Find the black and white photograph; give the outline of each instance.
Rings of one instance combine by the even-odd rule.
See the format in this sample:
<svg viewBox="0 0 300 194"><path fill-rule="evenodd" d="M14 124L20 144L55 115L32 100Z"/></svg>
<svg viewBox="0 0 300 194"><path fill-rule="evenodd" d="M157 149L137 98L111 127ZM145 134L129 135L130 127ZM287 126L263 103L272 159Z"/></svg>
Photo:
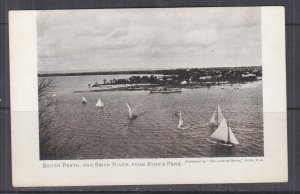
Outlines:
<svg viewBox="0 0 300 194"><path fill-rule="evenodd" d="M37 11L36 18L39 131L39 148L40 160L120 159L149 158L264 157L263 97L262 46L261 11L259 7L243 8L212 8L200 9L192 8L83 10Z"/></svg>
<svg viewBox="0 0 300 194"><path fill-rule="evenodd" d="M9 11L9 21L10 75L12 174L12 185L18 187L133 185L204 184L288 182L287 141L287 115L285 45L285 7L270 7L191 7L157 8L135 8Z"/></svg>

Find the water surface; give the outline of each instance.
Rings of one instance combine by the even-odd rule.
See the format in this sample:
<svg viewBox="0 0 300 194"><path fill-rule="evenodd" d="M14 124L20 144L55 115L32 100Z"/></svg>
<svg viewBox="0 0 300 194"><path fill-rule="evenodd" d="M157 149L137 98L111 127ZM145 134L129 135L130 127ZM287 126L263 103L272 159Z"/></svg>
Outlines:
<svg viewBox="0 0 300 194"><path fill-rule="evenodd" d="M227 90L220 89L220 85L209 88L183 89L183 93L159 94L149 94L149 91L117 91L72 93L76 90L86 90L88 83L100 82L104 79L121 78L122 75L97 75L95 76L76 76L52 77L53 83L53 90L57 96L58 102L52 110L53 120L51 128L47 129L52 134L49 143L55 149L40 159L92 159L115 158L170 158L193 157L210 157L263 156L263 128L262 105L262 81L241 85L239 90L234 90L234 86L226 86ZM211 127L208 123L215 109L218 102L222 111L240 144L234 147L228 147L208 142L207 138L216 128ZM177 129L179 119L175 114L178 110L182 111L185 124L190 125L190 129L184 130ZM129 120L126 104L127 100L131 103L139 116L134 120ZM103 101L105 108L98 108L94 106L100 96ZM83 94L88 101L86 105L80 104ZM129 77L132 75L124 75Z"/></svg>

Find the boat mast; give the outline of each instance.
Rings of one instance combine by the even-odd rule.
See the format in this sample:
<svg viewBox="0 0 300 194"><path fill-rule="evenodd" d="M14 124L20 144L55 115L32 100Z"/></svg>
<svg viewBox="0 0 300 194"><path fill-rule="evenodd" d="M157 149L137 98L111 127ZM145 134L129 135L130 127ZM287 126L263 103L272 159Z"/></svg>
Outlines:
<svg viewBox="0 0 300 194"><path fill-rule="evenodd" d="M229 124L227 122L227 129L228 135L226 144L227 142L231 143L230 140L230 133L229 129L230 131Z"/></svg>

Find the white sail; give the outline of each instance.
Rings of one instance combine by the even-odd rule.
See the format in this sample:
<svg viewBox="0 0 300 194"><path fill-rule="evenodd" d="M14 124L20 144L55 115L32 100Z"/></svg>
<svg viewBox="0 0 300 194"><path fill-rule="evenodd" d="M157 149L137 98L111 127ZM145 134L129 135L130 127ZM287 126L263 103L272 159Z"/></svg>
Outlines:
<svg viewBox="0 0 300 194"><path fill-rule="evenodd" d="M178 128L182 127L183 125L183 121L181 111L179 113L180 120L179 118Z"/></svg>
<svg viewBox="0 0 300 194"><path fill-rule="evenodd" d="M219 126L211 136L213 138L227 142L228 140L228 127L225 119L223 119L223 120Z"/></svg>
<svg viewBox="0 0 300 194"><path fill-rule="evenodd" d="M127 102L126 104L128 108L129 116L132 117L133 116L133 112L131 107Z"/></svg>
<svg viewBox="0 0 300 194"><path fill-rule="evenodd" d="M234 144L238 145L239 143L232 131L230 127L229 128L229 132L230 142Z"/></svg>
<svg viewBox="0 0 300 194"><path fill-rule="evenodd" d="M103 107L104 105L100 98L99 99L96 104L95 106L99 107Z"/></svg>
<svg viewBox="0 0 300 194"><path fill-rule="evenodd" d="M210 123L217 125L219 125L222 121L224 117L221 111L219 104L218 104L216 108L216 110L213 114L213 115L210 120Z"/></svg>
<svg viewBox="0 0 300 194"><path fill-rule="evenodd" d="M217 124L220 124L222 121L224 117L221 111L219 104L217 106L217 114L218 112L217 116L217 120L216 118Z"/></svg>
<svg viewBox="0 0 300 194"><path fill-rule="evenodd" d="M217 123L216 120L216 112L215 110L210 120L211 125L212 124L216 124Z"/></svg>
<svg viewBox="0 0 300 194"><path fill-rule="evenodd" d="M227 143L238 144L239 144L232 131L231 130L230 126L229 128L228 126L225 118L224 118L219 126L216 130L210 137L219 140L221 140Z"/></svg>
<svg viewBox="0 0 300 194"><path fill-rule="evenodd" d="M52 102L56 103L57 101L56 93L54 93L52 98Z"/></svg>
<svg viewBox="0 0 300 194"><path fill-rule="evenodd" d="M83 95L82 99L82 103L86 103L87 101Z"/></svg>

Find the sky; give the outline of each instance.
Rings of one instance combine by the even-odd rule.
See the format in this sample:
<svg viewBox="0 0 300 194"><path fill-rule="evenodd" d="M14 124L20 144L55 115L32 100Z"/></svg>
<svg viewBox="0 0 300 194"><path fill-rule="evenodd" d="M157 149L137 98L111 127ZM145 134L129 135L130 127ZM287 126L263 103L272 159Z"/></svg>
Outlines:
<svg viewBox="0 0 300 194"><path fill-rule="evenodd" d="M261 28L260 7L237 7L235 8L163 8L141 9L109 9L87 10L65 10L37 11L37 38L38 72L63 72L123 70L165 69L184 68L222 67L247 66L261 66Z"/></svg>

